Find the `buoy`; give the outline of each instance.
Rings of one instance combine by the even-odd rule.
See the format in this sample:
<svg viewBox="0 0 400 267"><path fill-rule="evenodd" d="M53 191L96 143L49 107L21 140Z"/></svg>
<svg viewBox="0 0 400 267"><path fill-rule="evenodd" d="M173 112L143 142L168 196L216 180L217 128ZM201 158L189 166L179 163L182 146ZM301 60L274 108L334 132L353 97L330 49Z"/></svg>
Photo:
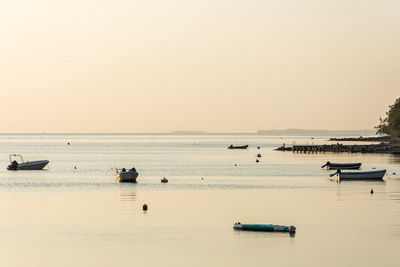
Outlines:
<svg viewBox="0 0 400 267"><path fill-rule="evenodd" d="M147 204L144 204L143 207L143 211L147 211L148 209L148 208Z"/></svg>
<svg viewBox="0 0 400 267"><path fill-rule="evenodd" d="M237 166L237 164L233 165L236 166Z"/></svg>
<svg viewBox="0 0 400 267"><path fill-rule="evenodd" d="M261 155L262 154L257 154L257 158L258 156L260 159Z"/></svg>
<svg viewBox="0 0 400 267"><path fill-rule="evenodd" d="M257 163L260 161L257 159L256 162Z"/></svg>
<svg viewBox="0 0 400 267"><path fill-rule="evenodd" d="M70 142L68 142L67 145L70 145Z"/></svg>
<svg viewBox="0 0 400 267"><path fill-rule="evenodd" d="M75 167L74 165L74 169L77 169L76 165Z"/></svg>
<svg viewBox="0 0 400 267"><path fill-rule="evenodd" d="M260 149L259 145L257 148L258 149Z"/></svg>
<svg viewBox="0 0 400 267"><path fill-rule="evenodd" d="M370 192L372 195L374 192L372 188Z"/></svg>
<svg viewBox="0 0 400 267"><path fill-rule="evenodd" d="M200 179L203 180L203 177Z"/></svg>

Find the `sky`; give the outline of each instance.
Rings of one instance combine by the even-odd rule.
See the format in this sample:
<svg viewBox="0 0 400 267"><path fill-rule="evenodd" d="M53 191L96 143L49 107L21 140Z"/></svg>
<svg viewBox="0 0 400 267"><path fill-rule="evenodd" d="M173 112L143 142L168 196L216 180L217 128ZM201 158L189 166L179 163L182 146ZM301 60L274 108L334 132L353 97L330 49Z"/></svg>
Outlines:
<svg viewBox="0 0 400 267"><path fill-rule="evenodd" d="M261 129L280 129L291 128L337 130L372 129L400 94L400 1L310 0L228 0L150 0L146 1L124 0L37 1L0 0L0 132L69 132L119 132L126 133L184 131L235 132L254 132Z"/></svg>

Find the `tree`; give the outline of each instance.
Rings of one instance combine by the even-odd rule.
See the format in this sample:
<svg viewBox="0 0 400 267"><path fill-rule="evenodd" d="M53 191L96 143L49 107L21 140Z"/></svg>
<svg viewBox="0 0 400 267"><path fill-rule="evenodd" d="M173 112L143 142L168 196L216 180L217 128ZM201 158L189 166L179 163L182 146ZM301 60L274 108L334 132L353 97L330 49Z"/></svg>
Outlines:
<svg viewBox="0 0 400 267"><path fill-rule="evenodd" d="M380 120L380 124L374 128L378 129L377 130L377 134L385 134L389 135L394 138L399 138L400 136L400 98L397 98L394 104L389 106L389 111L386 112L387 117L383 119L381 117Z"/></svg>

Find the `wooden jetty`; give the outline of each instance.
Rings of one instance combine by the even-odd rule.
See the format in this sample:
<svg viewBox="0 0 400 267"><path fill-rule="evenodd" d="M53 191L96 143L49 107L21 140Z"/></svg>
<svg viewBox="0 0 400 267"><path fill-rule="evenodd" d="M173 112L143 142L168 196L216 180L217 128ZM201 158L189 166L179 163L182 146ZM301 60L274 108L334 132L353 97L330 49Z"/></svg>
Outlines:
<svg viewBox="0 0 400 267"><path fill-rule="evenodd" d="M291 147L286 147L284 144L275 150L282 151L291 151L294 153L323 153L327 152L340 153L346 152L349 153L379 153L396 154L400 154L400 145L394 144L382 144L360 145L345 145L338 143L337 144L311 145L294 145Z"/></svg>
<svg viewBox="0 0 400 267"><path fill-rule="evenodd" d="M352 148L351 146L340 144L334 144L330 145L294 145L291 147L287 147L283 146L275 150L287 151L291 151L294 153L315 153L336 152L351 152Z"/></svg>

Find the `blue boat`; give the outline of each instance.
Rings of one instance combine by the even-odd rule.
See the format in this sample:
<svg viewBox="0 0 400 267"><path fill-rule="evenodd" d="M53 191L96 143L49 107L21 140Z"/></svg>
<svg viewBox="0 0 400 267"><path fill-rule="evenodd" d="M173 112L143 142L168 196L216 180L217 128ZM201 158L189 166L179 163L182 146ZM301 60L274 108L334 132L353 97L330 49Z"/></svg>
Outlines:
<svg viewBox="0 0 400 267"><path fill-rule="evenodd" d="M382 181L385 174L386 174L386 170L379 170L371 171L359 172L355 171L347 172L342 172L339 168L336 173L331 174L330 176L338 175L338 179L339 181L348 180L365 180L370 181L375 180Z"/></svg>
<svg viewBox="0 0 400 267"><path fill-rule="evenodd" d="M331 163L328 161L327 163L320 167L322 168L327 167L328 170L333 169L360 169L361 165L361 163Z"/></svg>
<svg viewBox="0 0 400 267"><path fill-rule="evenodd" d="M248 145L236 146L235 146L231 144L232 145L228 146L228 149L247 149L248 147Z"/></svg>
<svg viewBox="0 0 400 267"><path fill-rule="evenodd" d="M294 225L288 226L277 225L271 224L242 224L238 222L233 225L233 228L236 230L255 231L275 232L286 232L293 233L296 231L296 227Z"/></svg>

